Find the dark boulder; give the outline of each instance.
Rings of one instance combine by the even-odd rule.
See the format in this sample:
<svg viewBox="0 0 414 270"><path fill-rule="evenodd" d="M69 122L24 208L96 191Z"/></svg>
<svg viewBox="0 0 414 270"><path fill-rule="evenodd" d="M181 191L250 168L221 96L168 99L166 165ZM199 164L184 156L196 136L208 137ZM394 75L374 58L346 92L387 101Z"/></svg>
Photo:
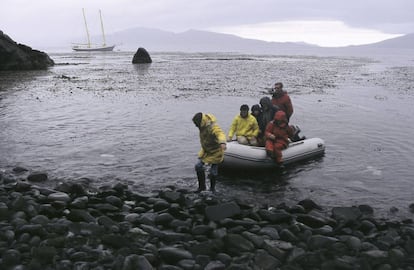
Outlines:
<svg viewBox="0 0 414 270"><path fill-rule="evenodd" d="M46 69L49 67L54 65L54 61L45 53L31 48L27 46L22 44L18 44L0 30L0 70L29 70Z"/></svg>
<svg viewBox="0 0 414 270"><path fill-rule="evenodd" d="M149 54L145 48L140 47L134 55L132 62L134 64L140 64L145 63L143 64L152 63L152 60Z"/></svg>

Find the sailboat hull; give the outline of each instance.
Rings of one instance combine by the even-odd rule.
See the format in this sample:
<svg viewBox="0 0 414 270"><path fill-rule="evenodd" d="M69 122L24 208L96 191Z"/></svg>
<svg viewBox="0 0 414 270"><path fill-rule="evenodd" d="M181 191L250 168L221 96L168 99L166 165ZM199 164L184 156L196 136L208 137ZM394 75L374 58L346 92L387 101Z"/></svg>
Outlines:
<svg viewBox="0 0 414 270"><path fill-rule="evenodd" d="M86 45L82 46L78 45L76 45L71 48L75 51L113 51L115 45L109 46L103 46L93 47L89 47Z"/></svg>

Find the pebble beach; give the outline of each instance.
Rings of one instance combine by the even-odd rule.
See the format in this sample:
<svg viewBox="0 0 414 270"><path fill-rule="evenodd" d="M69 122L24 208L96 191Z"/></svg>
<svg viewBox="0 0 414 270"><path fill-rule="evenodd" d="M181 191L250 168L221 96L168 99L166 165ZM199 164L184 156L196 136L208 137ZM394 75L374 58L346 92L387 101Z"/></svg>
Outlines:
<svg viewBox="0 0 414 270"><path fill-rule="evenodd" d="M130 190L127 185L120 183L100 187L92 191L78 183L63 182L52 188L37 184L47 179L47 174L30 173L26 180L12 176L24 168L15 168L14 172L1 172L0 180L0 269L150 269L207 269L282 269L286 270L317 269L414 269L414 225L412 219L390 220L375 217L374 209L368 205L327 208L310 199L304 199L291 206L275 199L275 205L250 205L241 198L233 198L209 192L197 194L189 190L167 186L163 189L144 193Z"/></svg>

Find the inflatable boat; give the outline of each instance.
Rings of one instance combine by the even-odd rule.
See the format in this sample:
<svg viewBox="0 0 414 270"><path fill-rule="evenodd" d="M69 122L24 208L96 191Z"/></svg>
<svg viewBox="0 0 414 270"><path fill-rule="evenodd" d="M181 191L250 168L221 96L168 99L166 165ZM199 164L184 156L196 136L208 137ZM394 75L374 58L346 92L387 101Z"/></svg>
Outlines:
<svg viewBox="0 0 414 270"><path fill-rule="evenodd" d="M245 145L241 145L236 140L231 142L227 143L227 149L224 155L224 160L220 166L221 168L226 169L265 169L276 168L277 164L270 158L266 154L265 148ZM325 145L323 140L319 138L310 138L295 142L291 142L288 147L282 151L283 164L286 165L311 158L323 155L325 150Z"/></svg>

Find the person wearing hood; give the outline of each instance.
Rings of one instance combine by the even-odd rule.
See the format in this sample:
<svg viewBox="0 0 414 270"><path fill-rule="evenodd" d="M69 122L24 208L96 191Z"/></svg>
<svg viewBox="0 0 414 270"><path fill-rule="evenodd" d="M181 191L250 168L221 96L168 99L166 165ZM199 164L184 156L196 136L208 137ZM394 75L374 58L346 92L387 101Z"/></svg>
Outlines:
<svg viewBox="0 0 414 270"><path fill-rule="evenodd" d="M274 117L275 113L279 110L278 106L272 104L271 100L268 96L261 98L259 103L260 103L262 114L259 122L258 122L260 130L262 131L262 135L264 132L268 123L274 119Z"/></svg>
<svg viewBox="0 0 414 270"><path fill-rule="evenodd" d="M266 152L268 156L275 160L278 165L282 165L283 161L282 156L282 150L287 148L289 143L289 137L293 136L293 132L291 128L288 124L288 121L285 113L281 110L276 112L275 116L273 121L269 122L266 128L265 135L266 141L265 146Z"/></svg>
<svg viewBox="0 0 414 270"><path fill-rule="evenodd" d="M259 104L256 104L251 107L251 115L256 118L257 123L258 121L259 128L259 132L257 136L257 146L264 146L264 129L261 128L263 113L262 109Z"/></svg>
<svg viewBox="0 0 414 270"><path fill-rule="evenodd" d="M209 170L210 186L210 190L214 192L216 183L218 176L218 165L224 160L224 152L226 149L226 136L220 127L216 122L217 121L215 116L211 114L205 114L200 112L195 114L192 120L195 125L199 130L199 134L201 149L198 154L198 161L195 168L198 180L198 188L196 192L200 192L206 190L205 168L206 164L212 164Z"/></svg>
<svg viewBox="0 0 414 270"><path fill-rule="evenodd" d="M293 113L293 106L290 98L286 91L283 90L283 84L280 82L276 82L278 83L275 83L274 87L271 93L272 93L272 101L271 99L272 104L278 106L279 109L284 111L288 120L290 119Z"/></svg>
<svg viewBox="0 0 414 270"><path fill-rule="evenodd" d="M234 135L236 135L237 140L240 144L247 145L252 145L257 146L257 137L259 133L259 127L256 118L249 113L249 107L246 103L240 106L240 113L234 117L229 131L227 140L232 141Z"/></svg>

